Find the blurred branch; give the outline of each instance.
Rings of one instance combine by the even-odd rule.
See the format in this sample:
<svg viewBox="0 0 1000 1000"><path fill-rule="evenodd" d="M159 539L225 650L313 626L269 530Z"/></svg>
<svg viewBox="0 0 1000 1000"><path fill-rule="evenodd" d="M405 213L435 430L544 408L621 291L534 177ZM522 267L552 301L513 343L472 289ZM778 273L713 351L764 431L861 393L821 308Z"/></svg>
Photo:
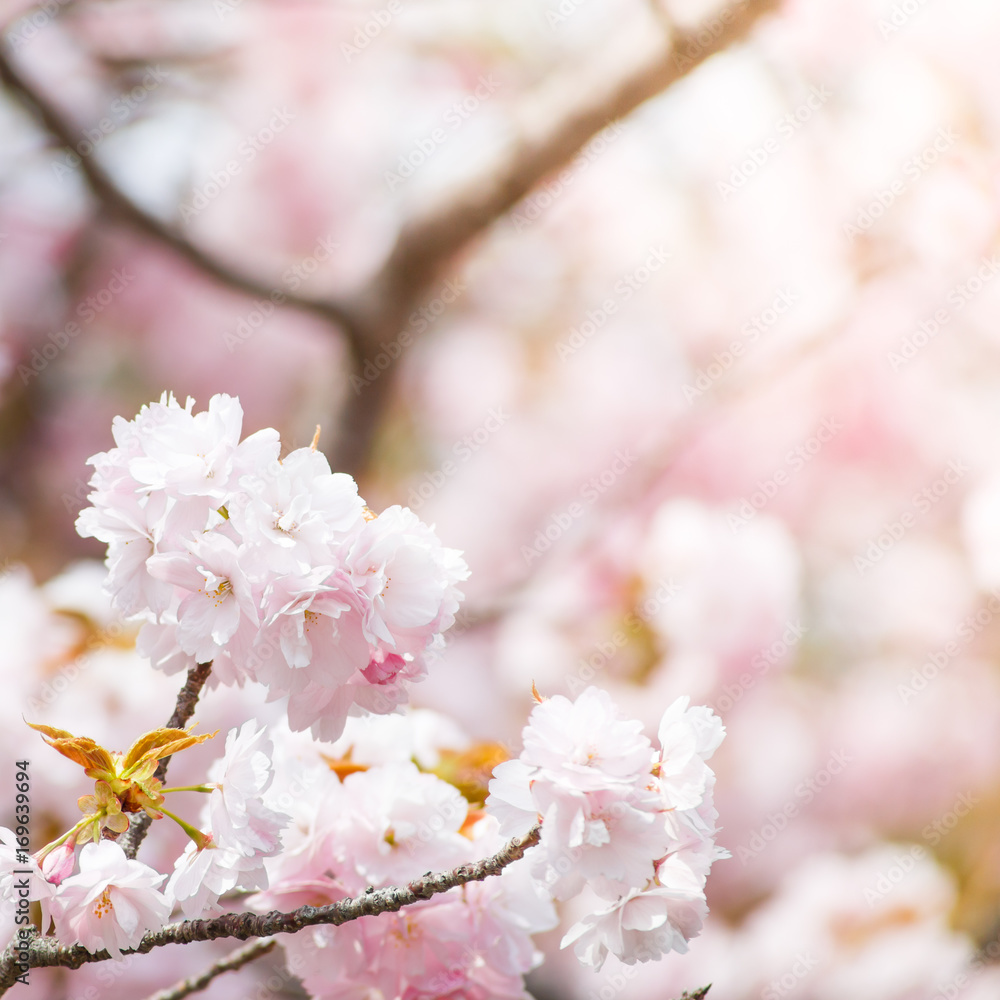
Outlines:
<svg viewBox="0 0 1000 1000"><path fill-rule="evenodd" d="M79 156L80 167L89 187L103 209L156 242L171 249L197 270L225 286L252 296L268 298L276 289L219 261L193 244L183 235L145 210L125 194L92 155ZM0 44L0 83L38 119L56 142L74 155L78 137L71 125L37 88L18 70ZM364 356L360 346L361 335L349 310L335 300L323 301L304 298L282 289L285 304L314 315L343 329L353 356Z"/></svg>
<svg viewBox="0 0 1000 1000"><path fill-rule="evenodd" d="M694 31L680 31L658 40L648 55L636 63L632 52L608 79L590 66L557 82L562 99L530 128L522 124L518 136L490 167L448 194L448 199L404 223L384 265L366 285L346 300L310 300L285 293L285 303L338 326L347 338L355 373L383 339L392 339L431 284L466 246L513 207L547 176L566 164L602 129L627 115L722 50L746 37L761 16L777 7L780 0L742 0L737 6L725 8ZM223 264L133 202L91 156L80 160L89 188L105 208L151 238L175 251L198 270L235 290L267 298L274 289ZM396 373L394 366L348 398L343 410L334 466L357 475L368 463L374 436L392 396ZM0 81L36 115L59 144L73 151L74 132L58 111L24 78L0 50ZM537 99L528 99L517 118L538 117Z"/></svg>
<svg viewBox="0 0 1000 1000"><path fill-rule="evenodd" d="M278 942L273 938L266 938L252 943L231 953L208 968L198 975L178 982L174 986L150 996L147 1000L179 1000L203 989L216 977L228 971L235 971L259 957L272 951Z"/></svg>
<svg viewBox="0 0 1000 1000"><path fill-rule="evenodd" d="M712 27L691 32L679 32L637 65L629 65L617 80L594 82L592 66L562 89L574 96L572 100L549 114L549 120L516 140L498 162L451 194L445 203L430 213L406 222L384 267L371 283L370 291L405 298L408 303L423 291L443 266L474 237L512 208L546 176L572 159L597 133L657 95L712 56L745 37L761 15L777 7L779 0L749 0L729 18L712 17Z"/></svg>
<svg viewBox="0 0 1000 1000"><path fill-rule="evenodd" d="M604 80L589 66L560 89L570 96L540 126L524 130L497 162L450 194L444 203L403 225L385 265L355 300L359 314L370 316L369 326L377 332L370 342L393 336L426 289L462 249L521 200L547 176L570 161L597 133L659 94L715 54L746 37L759 18L777 7L779 0L747 0L737 9L728 8L695 31L682 31L660 41L650 56L636 64L630 61L614 80ZM389 399L394 370L389 369L362 391L349 398L344 415L345 432L337 466L353 471L364 467L378 423Z"/></svg>
<svg viewBox="0 0 1000 1000"><path fill-rule="evenodd" d="M670 13L665 5L665 0L648 0L648 5L652 15L669 37L673 37L676 34L677 28Z"/></svg>

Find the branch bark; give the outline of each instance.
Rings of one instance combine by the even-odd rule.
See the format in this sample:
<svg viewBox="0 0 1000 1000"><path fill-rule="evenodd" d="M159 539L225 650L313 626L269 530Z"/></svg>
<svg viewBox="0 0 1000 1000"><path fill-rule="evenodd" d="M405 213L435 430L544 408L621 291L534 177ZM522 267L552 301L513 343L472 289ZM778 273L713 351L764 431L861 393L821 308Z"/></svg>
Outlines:
<svg viewBox="0 0 1000 1000"><path fill-rule="evenodd" d="M229 955L215 963L200 974L178 982L174 986L150 996L147 1000L179 1000L203 989L215 978L225 972L237 970L257 958L272 951L278 942L273 938L267 938L255 942L233 952Z"/></svg>
<svg viewBox="0 0 1000 1000"><path fill-rule="evenodd" d="M189 670L185 683L178 694L174 711L167 724L166 728L184 728L193 714L201 692L210 673L212 664L197 664ZM148 814L142 812L132 818L128 829L117 840L129 859L134 859L152 821ZM165 780L170 756L160 760L154 775L162 784Z"/></svg>
<svg viewBox="0 0 1000 1000"><path fill-rule="evenodd" d="M184 235L146 211L125 194L92 155L79 156L80 168L94 196L105 210L155 242L172 250L197 270L224 286L254 297L269 298L274 291L282 294L284 304L311 314L342 329L353 355L360 356L361 334L348 307L334 300L314 300L296 295L285 289L278 289L218 260L189 241ZM46 130L61 147L77 156L75 146L79 138L71 125L41 91L21 73L0 46L0 81L20 103L39 119Z"/></svg>
<svg viewBox="0 0 1000 1000"><path fill-rule="evenodd" d="M461 866L447 873L429 874L402 887L387 887L320 907L304 906L290 912L273 911L262 915L252 913L228 914L211 919L191 920L168 925L157 931L147 933L135 949L127 950L123 954L141 954L166 945L229 938L243 940L283 933L295 933L307 927L321 924L338 925L366 916L398 911L403 907L473 881L480 881L501 872L539 842L541 829L536 826L524 836L512 839L497 854L475 863ZM29 968L60 966L75 969L85 964L107 961L110 957L106 949L93 954L80 945L60 946L52 937L40 938L35 936L27 950ZM0 959L0 995L4 994L17 979L19 973L18 954L9 946Z"/></svg>

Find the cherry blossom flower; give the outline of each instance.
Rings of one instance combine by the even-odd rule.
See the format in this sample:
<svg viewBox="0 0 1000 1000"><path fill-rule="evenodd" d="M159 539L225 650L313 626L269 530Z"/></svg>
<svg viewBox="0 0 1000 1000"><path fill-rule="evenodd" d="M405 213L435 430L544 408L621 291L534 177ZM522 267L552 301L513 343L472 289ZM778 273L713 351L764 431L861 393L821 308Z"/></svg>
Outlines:
<svg viewBox="0 0 1000 1000"><path fill-rule="evenodd" d="M258 730L256 720L248 720L239 731L233 729L228 733L224 758L216 762L209 771L209 781L218 785L211 794L208 809L214 838L217 844L240 851L246 855L266 855L274 852L280 845L280 831L287 822L288 817L267 807L261 799L273 780L271 757L273 746L262 726Z"/></svg>
<svg viewBox="0 0 1000 1000"><path fill-rule="evenodd" d="M166 888L167 899L180 905L186 916L197 917L207 912L219 912L218 897L235 888L251 891L266 888L268 882L263 859L275 854L281 847L280 833L290 818L264 804L263 797L272 781L271 755L273 748L264 728L258 728L255 720L248 720L239 730L231 729L227 736L225 756L214 763L209 772L209 782L216 784L202 813L202 822L212 830L203 846L190 841L177 861Z"/></svg>
<svg viewBox="0 0 1000 1000"><path fill-rule="evenodd" d="M47 880L44 868L40 867L35 858L18 849L18 843L14 831L0 826L0 947L5 947L14 936L17 929L16 917L18 913L27 913L27 901L42 901L43 909L56 890L56 886Z"/></svg>
<svg viewBox="0 0 1000 1000"><path fill-rule="evenodd" d="M186 591L177 610L177 640L181 648L200 662L209 662L219 654L241 625L250 625L255 631L259 621L257 607L252 588L243 569L240 550L232 540L220 534L206 534L186 543L187 551L152 555L147 561L147 567L152 575Z"/></svg>
<svg viewBox="0 0 1000 1000"><path fill-rule="evenodd" d="M661 747L657 769L659 785L665 801L670 808L686 809L695 808L703 801L707 783L711 780L712 772L705 762L722 742L725 732L720 719L704 706L689 708L690 699L686 696L677 699L664 713L658 728L658 739Z"/></svg>
<svg viewBox="0 0 1000 1000"><path fill-rule="evenodd" d="M241 491L227 506L230 519L245 544L266 549L268 563L276 573L305 573L315 566L333 565L337 562L336 545L350 534L358 531L363 523L364 501L359 497L356 483L349 475L332 472L325 455L309 447L291 451L269 475L249 474L241 479Z"/></svg>
<svg viewBox="0 0 1000 1000"><path fill-rule="evenodd" d="M457 551L443 548L430 528L408 509L394 505L367 521L355 539L346 558L346 564L356 591L364 597L364 634L373 645L385 644L398 653L422 653L433 636L452 624L460 597L455 585L468 577L467 567Z"/></svg>
<svg viewBox="0 0 1000 1000"><path fill-rule="evenodd" d="M136 426L143 452L128 461L128 473L139 483L153 489L162 489L172 496L207 496L223 502L233 479L278 457L278 434L272 429L264 430L240 442L243 412L238 400L220 393L210 400L208 410L197 414L191 412L195 401L189 397L182 409L172 395L149 407L149 419L144 426Z"/></svg>
<svg viewBox="0 0 1000 1000"><path fill-rule="evenodd" d="M622 720L608 692L589 686L573 702L562 696L547 698L533 709L530 722L524 733L524 751L520 758L530 766L538 768L548 781L561 787L585 792L632 785L649 772L651 744L642 733L642 722Z"/></svg>
<svg viewBox="0 0 1000 1000"><path fill-rule="evenodd" d="M200 849L190 840L178 858L165 888L165 895L170 905L178 904L187 918L197 918L207 914L224 912L218 902L220 897L236 888L250 891L266 888L267 878L262 855L248 856L232 847L211 843Z"/></svg>
<svg viewBox="0 0 1000 1000"><path fill-rule="evenodd" d="M561 947L573 944L579 960L599 971L609 952L631 966L638 961L652 961L671 951L683 953L688 950L687 942L700 931L707 909L703 894L699 888L686 889L658 885L640 889L635 888L606 908L586 916L563 937Z"/></svg>
<svg viewBox="0 0 1000 1000"><path fill-rule="evenodd" d="M399 884L429 871L447 870L470 859L469 841L458 832L467 817L468 803L454 787L434 775L420 772L414 764L407 762L375 768L347 776L344 780L343 818L337 840L337 849L359 874L362 884Z"/></svg>
<svg viewBox="0 0 1000 1000"><path fill-rule="evenodd" d="M51 900L51 909L57 937L61 944L78 943L92 953L106 948L115 959L122 959L122 950L136 947L146 932L161 928L169 916L170 907L164 895L156 888L166 877L138 861L128 859L121 847L112 841L85 844L80 853L78 873L64 880Z"/></svg>

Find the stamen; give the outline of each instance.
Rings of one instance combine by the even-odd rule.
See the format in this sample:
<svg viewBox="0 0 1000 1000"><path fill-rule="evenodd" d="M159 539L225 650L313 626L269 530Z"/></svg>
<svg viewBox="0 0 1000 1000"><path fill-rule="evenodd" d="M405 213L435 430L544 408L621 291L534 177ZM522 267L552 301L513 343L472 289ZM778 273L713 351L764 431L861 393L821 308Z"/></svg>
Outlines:
<svg viewBox="0 0 1000 1000"><path fill-rule="evenodd" d="M95 902L93 910L94 915L100 920L106 913L113 912L114 908L110 896L110 886L104 890L102 894Z"/></svg>

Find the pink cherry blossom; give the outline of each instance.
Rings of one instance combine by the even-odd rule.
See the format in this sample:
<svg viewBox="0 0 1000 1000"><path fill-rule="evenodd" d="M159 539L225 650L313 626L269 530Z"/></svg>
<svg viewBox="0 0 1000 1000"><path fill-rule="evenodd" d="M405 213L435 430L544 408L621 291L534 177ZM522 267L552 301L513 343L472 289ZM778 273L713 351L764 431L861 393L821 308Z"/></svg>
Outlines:
<svg viewBox="0 0 1000 1000"><path fill-rule="evenodd" d="M116 959L122 959L122 950L136 947L146 932L161 928L169 916L170 907L165 897L156 887L166 878L141 862L128 859L121 847L112 841L89 843L82 848L79 858L79 872L63 881L51 901L51 909L59 942L64 945L78 943L92 953L105 949Z"/></svg>
<svg viewBox="0 0 1000 1000"><path fill-rule="evenodd" d="M539 769L546 779L561 786L585 792L601 790L615 785L628 787L650 772L651 744L642 733L642 722L622 720L608 692L589 686L573 701L558 695L544 700L534 708L524 735L524 748L521 758L524 762Z"/></svg>
<svg viewBox="0 0 1000 1000"><path fill-rule="evenodd" d="M14 937L18 925L16 919L18 913L26 913L26 901L41 901L44 913L49 900L56 893L56 885L44 867L40 867L34 857L19 849L15 832L0 826L0 946L4 947Z"/></svg>
<svg viewBox="0 0 1000 1000"><path fill-rule="evenodd" d="M431 529L410 510L394 505L366 522L351 545L346 562L355 590L365 597L364 628L367 639L374 644L385 644L398 653L422 653L433 636L451 625L461 596L455 585L468 577L467 567L457 551L443 548Z"/></svg>
<svg viewBox="0 0 1000 1000"><path fill-rule="evenodd" d="M241 851L247 855L270 855L280 847L280 831L289 818L269 808L263 803L262 797L269 787L273 778L271 760L273 746L264 727L258 728L255 720L248 720L239 731L233 729L228 733L224 758L215 762L209 772L209 782L216 784L208 804L210 826L216 844Z"/></svg>
<svg viewBox="0 0 1000 1000"><path fill-rule="evenodd" d="M208 776L209 783L216 784L202 812L202 824L210 830L208 846L199 847L190 841L178 859L166 888L166 894L171 903L178 903L188 917L197 917L206 912L218 912L218 897L233 889L257 890L267 887L264 859L277 853L281 846L280 833L290 817L267 806L262 800L273 779L271 758L273 747L264 727L258 728L256 720L248 720L239 730L233 729L227 734L225 756L213 764Z"/></svg>
<svg viewBox="0 0 1000 1000"><path fill-rule="evenodd" d="M687 952L687 942L699 932L708 910L701 889L685 889L658 885L642 889L634 888L605 909L592 913L577 924L562 938L561 947L572 945L581 962L599 970L610 952L626 964L654 961L670 951Z"/></svg>
<svg viewBox="0 0 1000 1000"><path fill-rule="evenodd" d="M170 905L178 904L187 918L196 918L223 911L218 898L235 888L251 891L266 888L267 878L262 855L248 856L236 847L228 847L212 843L200 849L190 840L177 861L165 888L165 895Z"/></svg>
<svg viewBox="0 0 1000 1000"><path fill-rule="evenodd" d="M219 654L242 626L255 631L260 621L252 587L244 571L241 553L234 542L224 535L210 533L186 543L187 552L164 553L150 556L146 563L152 575L185 591L176 610L178 645L199 662L209 662Z"/></svg>

